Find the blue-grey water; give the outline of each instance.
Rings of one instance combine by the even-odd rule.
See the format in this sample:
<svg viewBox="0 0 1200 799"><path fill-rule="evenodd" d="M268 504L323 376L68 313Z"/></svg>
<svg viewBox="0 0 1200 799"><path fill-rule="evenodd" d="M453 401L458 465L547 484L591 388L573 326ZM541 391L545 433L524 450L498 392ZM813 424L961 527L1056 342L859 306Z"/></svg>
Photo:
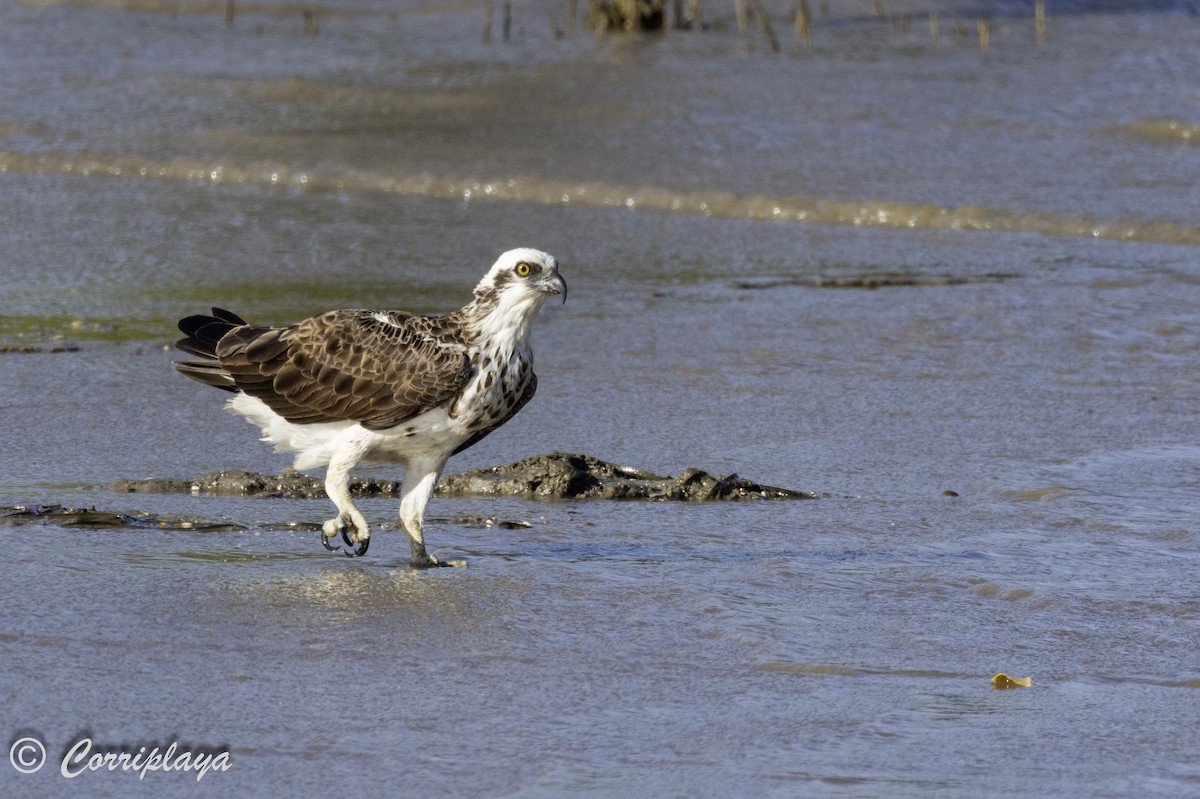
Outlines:
<svg viewBox="0 0 1200 799"><path fill-rule="evenodd" d="M2 796L823 797L1183 797L1200 795L1200 527L1200 89L1200 11L1193 3L1048 3L1045 37L1039 43L1031 3L872 3L844 0L812 5L811 44L794 35L785 2L767 2L782 51L774 55L753 19L745 46L730 5L703 4L706 31L597 36L569 25L560 2L515 2L508 42L499 4L485 45L483 3L238 3L228 25L223 2L1 0L0 22L0 506L66 505L162 519L165 526L7 525L0 577L0 743L40 739L49 762L31 775L0 759ZM498 252L534 245L558 255L572 290L567 305L546 307L534 328L540 393L514 421L449 464L457 472L559 449L671 475L691 466L818 493L817 500L726 504L434 499L427 534L432 553L469 560L467 570L410 571L402 534L383 528L363 560L326 554L310 526L329 517L327 501L114 493L117 478L190 477L229 467L273 473L288 466L211 392L170 369L175 319L218 304L259 322L283 323L334 307L457 308ZM227 753L228 771L59 773L64 753L86 737L98 752L158 746ZM515 529L455 524L456 515L529 522ZM363 511L386 528L395 501L369 498ZM1033 680L1029 688L993 690L996 672Z"/></svg>

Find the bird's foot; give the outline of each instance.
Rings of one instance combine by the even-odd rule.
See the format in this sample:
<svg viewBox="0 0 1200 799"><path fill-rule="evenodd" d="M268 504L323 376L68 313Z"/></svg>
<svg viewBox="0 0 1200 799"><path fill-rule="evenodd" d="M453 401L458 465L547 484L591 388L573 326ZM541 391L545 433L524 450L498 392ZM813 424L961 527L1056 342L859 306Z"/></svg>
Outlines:
<svg viewBox="0 0 1200 799"><path fill-rule="evenodd" d="M321 537L321 543L328 551L341 552L349 557L361 557L367 553L370 542L370 532L365 529L360 531L354 523L347 515L343 514L337 518L326 521L323 525ZM345 547L332 546L329 539L339 536L345 543Z"/></svg>
<svg viewBox="0 0 1200 799"><path fill-rule="evenodd" d="M466 560L460 559L443 560L422 551L418 553L414 553L410 561L410 565L414 568L418 569L422 569L442 567L450 567L465 568L467 564Z"/></svg>

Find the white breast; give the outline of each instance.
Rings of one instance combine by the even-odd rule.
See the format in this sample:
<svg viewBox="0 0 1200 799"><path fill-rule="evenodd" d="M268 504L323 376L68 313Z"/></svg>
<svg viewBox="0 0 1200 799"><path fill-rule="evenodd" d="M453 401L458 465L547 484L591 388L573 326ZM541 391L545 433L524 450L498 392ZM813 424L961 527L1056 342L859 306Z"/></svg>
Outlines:
<svg viewBox="0 0 1200 799"><path fill-rule="evenodd" d="M532 368L532 358L527 349L522 348L503 352L482 352L472 361L476 363L477 372L460 397L450 408L451 419L459 421L464 429L473 433L497 423L507 415L524 391L529 381Z"/></svg>

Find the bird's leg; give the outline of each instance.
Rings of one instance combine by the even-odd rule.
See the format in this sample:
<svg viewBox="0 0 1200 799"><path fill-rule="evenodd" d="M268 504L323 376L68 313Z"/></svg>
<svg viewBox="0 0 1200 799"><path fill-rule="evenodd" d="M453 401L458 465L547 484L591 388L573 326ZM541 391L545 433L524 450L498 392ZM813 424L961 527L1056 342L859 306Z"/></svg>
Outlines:
<svg viewBox="0 0 1200 799"><path fill-rule="evenodd" d="M328 467L325 482L326 493L339 511L338 516L325 522L322 527L321 543L326 549L332 551L339 551L338 547L331 545L329 539L340 535L346 546L340 550L349 557L366 555L370 541L369 527L364 517L354 504L349 491L349 472L357 459L335 458Z"/></svg>
<svg viewBox="0 0 1200 799"><path fill-rule="evenodd" d="M423 519L425 508L436 486L444 462L436 464L422 464L415 462L409 464L402 489L399 515L402 526L409 537L411 552L411 565L415 568L425 568L441 566L466 566L465 560L455 560L443 561L427 553L423 536Z"/></svg>

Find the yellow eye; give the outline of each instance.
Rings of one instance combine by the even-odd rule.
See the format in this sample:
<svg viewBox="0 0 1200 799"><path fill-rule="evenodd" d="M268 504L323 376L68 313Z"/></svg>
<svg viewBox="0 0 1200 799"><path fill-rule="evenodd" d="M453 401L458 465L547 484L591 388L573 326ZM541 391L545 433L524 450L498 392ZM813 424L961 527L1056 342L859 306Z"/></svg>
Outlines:
<svg viewBox="0 0 1200 799"><path fill-rule="evenodd" d="M521 262L515 268L515 273L521 277L526 277L530 275L532 268L529 263Z"/></svg>

